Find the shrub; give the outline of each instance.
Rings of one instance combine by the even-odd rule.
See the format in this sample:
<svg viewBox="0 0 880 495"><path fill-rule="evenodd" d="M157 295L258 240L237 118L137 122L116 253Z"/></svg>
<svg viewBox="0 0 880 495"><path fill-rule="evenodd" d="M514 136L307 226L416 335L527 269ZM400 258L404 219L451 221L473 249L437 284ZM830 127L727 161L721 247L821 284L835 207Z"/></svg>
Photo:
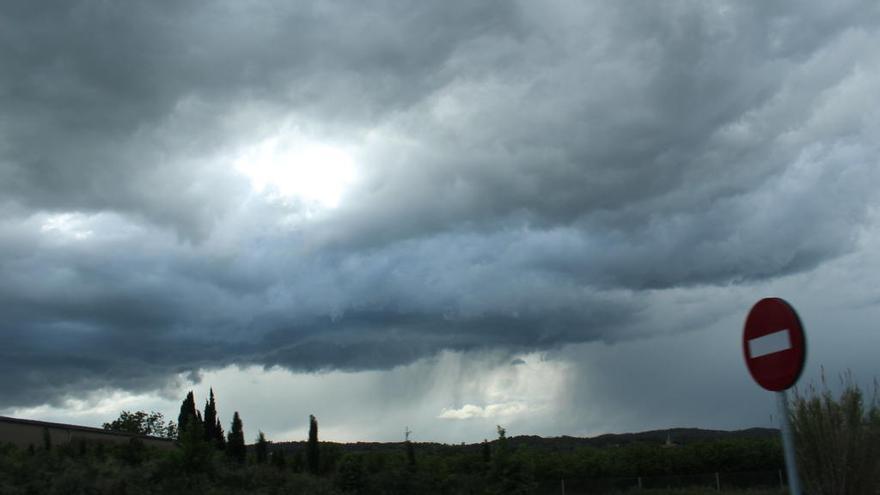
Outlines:
<svg viewBox="0 0 880 495"><path fill-rule="evenodd" d="M810 386L804 396L796 390L790 413L795 439L798 465L806 488L812 494L856 495L873 494L880 483L880 411L877 400L877 384L871 401L866 404L863 392L855 383L850 375L845 375L842 379L843 390L836 400L822 378L822 390Z"/></svg>

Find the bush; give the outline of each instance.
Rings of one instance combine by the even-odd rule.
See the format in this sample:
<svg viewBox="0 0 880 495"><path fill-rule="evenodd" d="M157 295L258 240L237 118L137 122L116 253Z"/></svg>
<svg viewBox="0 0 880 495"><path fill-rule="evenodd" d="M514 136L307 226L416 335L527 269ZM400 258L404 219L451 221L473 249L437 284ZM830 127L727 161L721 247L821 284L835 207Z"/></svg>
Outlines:
<svg viewBox="0 0 880 495"><path fill-rule="evenodd" d="M880 411L878 407L876 382L874 396L866 405L862 390L856 385L849 374L842 378L843 391L836 400L825 383L824 376L821 392L810 385L805 396L796 391L790 413L796 446L797 460L806 489L812 494L857 495L876 493L876 487L880 485Z"/></svg>

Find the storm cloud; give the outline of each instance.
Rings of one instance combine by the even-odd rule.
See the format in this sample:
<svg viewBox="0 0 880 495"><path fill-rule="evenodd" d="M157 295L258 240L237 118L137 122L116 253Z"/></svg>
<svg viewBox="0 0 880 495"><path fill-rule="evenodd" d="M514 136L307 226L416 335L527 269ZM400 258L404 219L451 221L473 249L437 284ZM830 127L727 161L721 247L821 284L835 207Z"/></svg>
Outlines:
<svg viewBox="0 0 880 495"><path fill-rule="evenodd" d="M872 109L880 107L880 8L874 2L744 3L421 2L388 1L368 8L357 2L160 2L124 6L85 1L52 5L13 1L0 8L0 332L1 407L55 403L78 392L103 389L158 390L182 373L239 364L306 370L373 370L405 365L445 350L531 352L581 343L610 343L703 329L743 312L752 286L811 272L860 249L876 223L880 118ZM332 206L283 193L278 183L259 186L241 170L265 149L292 149L305 143L343 151L355 168Z"/></svg>

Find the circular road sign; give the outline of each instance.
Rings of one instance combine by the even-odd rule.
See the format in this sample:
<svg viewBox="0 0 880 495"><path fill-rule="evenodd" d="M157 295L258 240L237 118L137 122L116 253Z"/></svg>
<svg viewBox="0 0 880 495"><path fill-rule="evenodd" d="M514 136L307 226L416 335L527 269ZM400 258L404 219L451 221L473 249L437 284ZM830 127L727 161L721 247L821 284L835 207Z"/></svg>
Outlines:
<svg viewBox="0 0 880 495"><path fill-rule="evenodd" d="M800 319L792 306L781 298L766 298L759 301L753 306L746 319L743 335L743 351L747 367L754 380L762 387L771 391L782 391L792 386L800 375L806 358L806 339Z"/></svg>

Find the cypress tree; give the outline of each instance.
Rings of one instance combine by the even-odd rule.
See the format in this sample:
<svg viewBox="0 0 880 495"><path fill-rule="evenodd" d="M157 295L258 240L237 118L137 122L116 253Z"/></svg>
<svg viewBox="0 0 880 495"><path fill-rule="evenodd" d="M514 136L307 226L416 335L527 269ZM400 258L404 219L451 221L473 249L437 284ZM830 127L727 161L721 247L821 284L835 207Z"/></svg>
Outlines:
<svg viewBox="0 0 880 495"><path fill-rule="evenodd" d="M224 431L219 418L216 405L215 396L213 392L213 388L210 388L209 398L206 402L205 406L204 419L205 439L217 448L222 450L225 446L225 440Z"/></svg>
<svg viewBox="0 0 880 495"><path fill-rule="evenodd" d="M234 414L231 426L231 430L228 434L228 442L226 450L228 456L232 459L241 464L245 462L246 456L246 452L244 440L244 436L242 422L237 411Z"/></svg>
<svg viewBox="0 0 880 495"><path fill-rule="evenodd" d="M214 427L216 445L219 450L224 450L226 446L226 439L223 428L218 417L216 420L215 429Z"/></svg>
<svg viewBox="0 0 880 495"><path fill-rule="evenodd" d="M218 421L213 390L211 387L209 398L206 402L204 409L204 434L207 441L214 443L216 442L216 428Z"/></svg>
<svg viewBox="0 0 880 495"><path fill-rule="evenodd" d="M179 430L179 438L178 442L181 448L182 460L182 465L186 471L202 471L210 462L212 448L210 444L204 440L203 424L198 421L198 416L185 427Z"/></svg>
<svg viewBox="0 0 880 495"><path fill-rule="evenodd" d="M310 425L306 453L307 467L310 473L317 475L320 467L319 456L318 433L318 424L314 415L310 415Z"/></svg>
<svg viewBox="0 0 880 495"><path fill-rule="evenodd" d="M178 438L180 438L183 432L192 422L197 420L200 416L196 410L194 396L192 391L190 391L181 405L180 412L178 418Z"/></svg>
<svg viewBox="0 0 880 495"><path fill-rule="evenodd" d="M268 455L268 443L263 432L260 430L255 446L256 460L258 464L263 464L266 462Z"/></svg>
<svg viewBox="0 0 880 495"><path fill-rule="evenodd" d="M491 460L491 451L490 446L486 438L482 443L482 457L484 464L488 465Z"/></svg>

